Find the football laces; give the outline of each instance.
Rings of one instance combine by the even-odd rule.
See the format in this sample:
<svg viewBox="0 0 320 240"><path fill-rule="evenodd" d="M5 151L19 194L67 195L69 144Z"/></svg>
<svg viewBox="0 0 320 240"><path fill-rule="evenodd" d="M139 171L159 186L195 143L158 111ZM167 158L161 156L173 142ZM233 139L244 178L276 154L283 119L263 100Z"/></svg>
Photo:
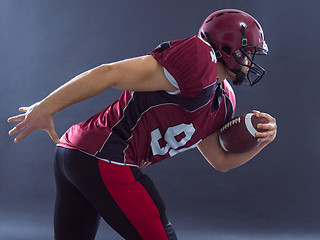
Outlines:
<svg viewBox="0 0 320 240"><path fill-rule="evenodd" d="M225 124L220 130L221 134L223 132L230 127L236 124L240 123L241 119L241 117L238 117L234 119Z"/></svg>

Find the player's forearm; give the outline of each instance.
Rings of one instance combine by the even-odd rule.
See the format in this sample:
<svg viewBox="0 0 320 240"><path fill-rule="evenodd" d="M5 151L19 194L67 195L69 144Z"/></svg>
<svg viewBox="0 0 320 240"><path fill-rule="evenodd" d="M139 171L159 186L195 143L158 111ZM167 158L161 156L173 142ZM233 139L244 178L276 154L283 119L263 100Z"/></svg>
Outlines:
<svg viewBox="0 0 320 240"><path fill-rule="evenodd" d="M259 146L252 150L248 152L240 154L236 154L225 152L224 156L225 157L221 158L220 170L225 172L234 168L236 168L248 162L249 161L261 151L264 147L268 145L269 142L262 142Z"/></svg>
<svg viewBox="0 0 320 240"><path fill-rule="evenodd" d="M87 71L77 76L53 92L40 102L41 106L42 105L53 115L58 112L71 105L97 95L105 90L111 86L111 81L106 76L109 69L108 65L103 65Z"/></svg>
<svg viewBox="0 0 320 240"><path fill-rule="evenodd" d="M198 149L210 164L216 169L220 171L225 172L229 170L240 166L244 164L250 160L262 150L266 146L271 142L267 141L262 142L259 146L252 150L248 152L241 154L234 154L223 150L219 143L218 136L220 132L216 132L205 139L198 145Z"/></svg>

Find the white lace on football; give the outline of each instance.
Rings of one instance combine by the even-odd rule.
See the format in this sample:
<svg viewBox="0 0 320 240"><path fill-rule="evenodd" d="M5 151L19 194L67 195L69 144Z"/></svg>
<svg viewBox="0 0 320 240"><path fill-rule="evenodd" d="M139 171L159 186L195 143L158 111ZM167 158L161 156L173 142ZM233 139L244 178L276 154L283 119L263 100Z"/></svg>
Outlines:
<svg viewBox="0 0 320 240"><path fill-rule="evenodd" d="M241 119L242 118L238 117L230 121L221 128L220 131L221 132L225 131L225 130L234 125L240 123Z"/></svg>

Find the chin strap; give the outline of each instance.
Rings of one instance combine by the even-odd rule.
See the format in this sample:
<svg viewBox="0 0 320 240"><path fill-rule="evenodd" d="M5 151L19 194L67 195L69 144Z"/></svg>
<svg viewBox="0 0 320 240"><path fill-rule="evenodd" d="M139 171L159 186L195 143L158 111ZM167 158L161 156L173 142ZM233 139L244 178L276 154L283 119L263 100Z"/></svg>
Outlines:
<svg viewBox="0 0 320 240"><path fill-rule="evenodd" d="M241 25L241 32L242 40L241 38L242 47L246 47L247 45L247 38L245 36L245 26L243 25Z"/></svg>
<svg viewBox="0 0 320 240"><path fill-rule="evenodd" d="M218 61L223 61L221 52L216 48L210 36L207 32L203 32L206 37L208 42L211 46L215 52L216 56Z"/></svg>
<svg viewBox="0 0 320 240"><path fill-rule="evenodd" d="M234 85L240 85L244 83L244 82L248 80L247 75L245 74L240 70L231 70L232 72L236 74L236 78L233 82ZM241 43L242 43L242 47L246 47L247 45L247 38L245 36L245 27L243 24L241 27L241 34L242 38Z"/></svg>
<svg viewBox="0 0 320 240"><path fill-rule="evenodd" d="M245 74L241 71L233 70L232 72L236 74L236 79L233 81L232 81L234 85L240 85L247 81L248 79L247 80L247 75Z"/></svg>

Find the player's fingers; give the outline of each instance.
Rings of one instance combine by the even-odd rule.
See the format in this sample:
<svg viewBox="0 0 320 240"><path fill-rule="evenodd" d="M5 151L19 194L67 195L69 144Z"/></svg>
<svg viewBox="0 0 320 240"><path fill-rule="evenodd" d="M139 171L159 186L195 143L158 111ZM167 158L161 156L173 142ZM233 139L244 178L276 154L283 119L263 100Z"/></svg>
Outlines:
<svg viewBox="0 0 320 240"><path fill-rule="evenodd" d="M263 138L267 136L267 133L265 132L257 132L255 135L256 137Z"/></svg>
<svg viewBox="0 0 320 240"><path fill-rule="evenodd" d="M21 112L27 112L28 111L28 107L20 107L19 110Z"/></svg>
<svg viewBox="0 0 320 240"><path fill-rule="evenodd" d="M264 117L270 122L275 123L276 121L276 119L269 114L267 113L260 112L256 110L251 111L254 113L255 113L256 117Z"/></svg>
<svg viewBox="0 0 320 240"><path fill-rule="evenodd" d="M15 143L18 143L19 142L29 135L32 131L30 128L27 128L21 132L14 140Z"/></svg>
<svg viewBox="0 0 320 240"><path fill-rule="evenodd" d="M277 133L276 129L272 129L274 130L270 130L265 132L258 132L256 133L257 141L260 142L269 141L273 141L275 138Z"/></svg>
<svg viewBox="0 0 320 240"><path fill-rule="evenodd" d="M275 131L277 130L277 126L275 124L271 123L266 123L268 124L257 124L261 126L258 127L259 129L257 133L259 136L264 136L270 134L271 134ZM259 131L260 130L262 131Z"/></svg>
<svg viewBox="0 0 320 240"><path fill-rule="evenodd" d="M277 128L277 125L274 123L270 122L268 123L264 123L266 124L259 123L257 126L258 129L261 130L259 129L264 130L272 130Z"/></svg>
<svg viewBox="0 0 320 240"><path fill-rule="evenodd" d="M276 123L276 119L270 115L268 114L265 115L265 116L269 121L269 123L271 123L275 124Z"/></svg>
<svg viewBox="0 0 320 240"><path fill-rule="evenodd" d="M54 129L50 130L47 130L47 132L52 140L52 141L56 143L56 144L60 142L60 140L57 134Z"/></svg>
<svg viewBox="0 0 320 240"><path fill-rule="evenodd" d="M23 121L25 117L25 114L19 114L21 115L14 116L7 119L7 123L8 122L11 123L9 122Z"/></svg>
<svg viewBox="0 0 320 240"><path fill-rule="evenodd" d="M27 123L23 121L23 122L20 123L13 128L7 133L11 136L22 130L22 129L26 127Z"/></svg>
<svg viewBox="0 0 320 240"><path fill-rule="evenodd" d="M273 129L272 131L258 132L256 133L256 137L264 138L270 136L268 135L273 135Z"/></svg>

